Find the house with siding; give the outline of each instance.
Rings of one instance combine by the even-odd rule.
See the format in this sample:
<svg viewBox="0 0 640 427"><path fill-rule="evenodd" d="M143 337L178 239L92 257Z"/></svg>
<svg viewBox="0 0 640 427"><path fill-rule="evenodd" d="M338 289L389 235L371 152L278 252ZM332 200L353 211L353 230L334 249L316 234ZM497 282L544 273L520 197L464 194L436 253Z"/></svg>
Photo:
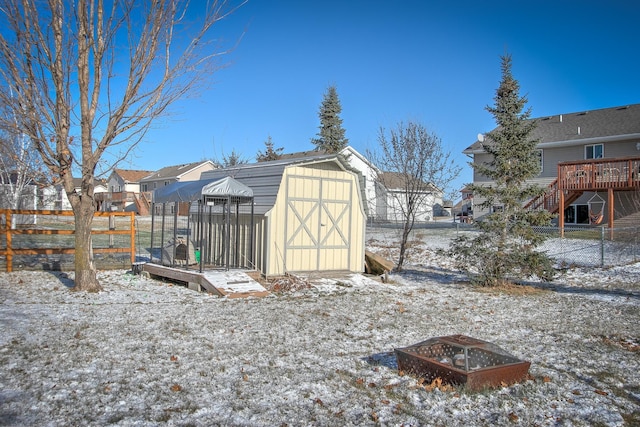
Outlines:
<svg viewBox="0 0 640 427"><path fill-rule="evenodd" d="M55 185L50 185L42 188L41 191L39 207L41 209L56 210L72 210L71 204L61 183ZM96 211L102 211L103 194L107 192L107 181L104 179L94 179L94 193L96 200ZM73 178L74 187L77 193L80 193L82 184L82 178Z"/></svg>
<svg viewBox="0 0 640 427"><path fill-rule="evenodd" d="M640 130L640 103L596 110L573 112L535 118L537 125L532 137L539 140L537 147L540 160L540 173L531 181L548 189L543 197L528 201L526 208L543 208L557 214L557 224L562 227L572 225L596 225L621 226L629 224L636 225L640 219ZM473 158L473 163L488 163L491 159L483 148L483 137L479 134L479 139L462 152ZM491 211L478 208L482 200L474 199L474 217L479 218ZM492 185L490 180L474 171L474 185ZM491 210L501 209L501 206L491 206Z"/></svg>
<svg viewBox="0 0 640 427"><path fill-rule="evenodd" d="M140 190L142 195L150 195L155 190L176 182L187 182L199 180L202 173L216 169L217 167L211 160L198 162L169 166L160 169L140 179ZM183 204L182 209L187 209ZM146 197L150 201L150 197Z"/></svg>
<svg viewBox="0 0 640 427"><path fill-rule="evenodd" d="M164 167L140 179L140 191L145 192L150 192L156 189L170 184L174 182L182 182L198 180L203 172L216 169L216 166L211 160L170 166Z"/></svg>
<svg viewBox="0 0 640 427"><path fill-rule="evenodd" d="M107 181L107 191L101 194L100 202L102 206L102 211L132 211L147 215L148 211L149 199L140 193L140 180L145 177L153 173L152 171L140 170L114 169Z"/></svg>
<svg viewBox="0 0 640 427"><path fill-rule="evenodd" d="M6 172L0 174L0 209L37 209L41 191L37 181L27 174L21 174ZM35 224L37 220L36 215L12 215L12 227L19 225ZM4 225L6 219L4 215L0 215L0 225Z"/></svg>
<svg viewBox="0 0 640 427"><path fill-rule="evenodd" d="M377 221L401 222L405 221L407 213L408 200L411 199L418 203L414 211L414 220L417 222L424 222L433 221L435 216L439 216L443 214L443 191L430 183L416 183L416 185L406 185L406 179L402 174L391 172L380 172L378 176L379 190L383 196L378 198L377 215ZM413 194L407 194L408 187Z"/></svg>
<svg viewBox="0 0 640 427"><path fill-rule="evenodd" d="M26 173L22 174L14 173L7 171L0 174L0 209L37 209L39 193L38 189L42 186L30 175ZM22 193L18 198L18 192Z"/></svg>

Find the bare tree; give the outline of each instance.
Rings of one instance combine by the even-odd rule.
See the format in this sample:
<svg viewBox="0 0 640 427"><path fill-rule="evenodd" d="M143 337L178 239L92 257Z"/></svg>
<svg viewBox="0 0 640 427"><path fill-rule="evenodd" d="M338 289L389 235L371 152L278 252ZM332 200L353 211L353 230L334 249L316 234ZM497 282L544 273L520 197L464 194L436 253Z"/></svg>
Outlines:
<svg viewBox="0 0 640 427"><path fill-rule="evenodd" d="M45 169L40 156L33 148L30 139L23 135L16 135L0 129L0 196L2 203L0 207L12 209L37 209L37 188L46 182ZM15 227L18 216L13 215L11 227Z"/></svg>
<svg viewBox="0 0 640 427"><path fill-rule="evenodd" d="M393 201L393 205L402 220L402 233L399 258L395 270L402 270L409 235L413 228L417 217L425 208L427 201L437 191L445 191L453 180L457 178L461 170L451 158L451 153L445 151L440 138L426 129L423 125L410 121L406 125L401 122L387 134L384 128L380 129L378 138L379 144L378 151L367 151L368 156L381 172L378 175L378 183Z"/></svg>
<svg viewBox="0 0 640 427"><path fill-rule="evenodd" d="M93 258L91 232L96 203L94 197L94 179L98 166L108 168L126 157L142 139L153 122L166 113L173 102L207 82L207 78L219 67L218 58L227 52L211 38L213 26L238 7L223 0L203 3L193 2L200 10L188 10L189 2L178 0L139 1L135 0L79 0L72 2L61 0L0 0L0 100L18 120L1 123L6 128L15 127L14 134L24 135L30 139L56 183L62 184L71 204L75 219L75 289L90 291L101 290ZM82 181L80 192L76 192L73 183L73 171L80 173Z"/></svg>

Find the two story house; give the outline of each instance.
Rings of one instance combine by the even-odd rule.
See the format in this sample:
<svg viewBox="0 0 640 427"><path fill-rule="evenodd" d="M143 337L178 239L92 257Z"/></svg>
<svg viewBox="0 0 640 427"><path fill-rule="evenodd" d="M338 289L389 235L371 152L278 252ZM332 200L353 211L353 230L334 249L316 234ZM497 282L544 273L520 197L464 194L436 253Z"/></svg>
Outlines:
<svg viewBox="0 0 640 427"><path fill-rule="evenodd" d="M142 194L150 194L155 190L176 182L183 182L199 180L202 173L211 171L217 168L211 160L205 161L169 166L163 168L140 179L139 183Z"/></svg>
<svg viewBox="0 0 640 427"><path fill-rule="evenodd" d="M541 173L532 181L547 188L545 196L528 202L526 208L543 208L558 214L557 221L560 227L567 225L607 225L612 229L615 220L617 226L638 223L640 207L640 104L629 105L588 111L584 111L534 118L538 125L532 137L540 140L537 146L540 160ZM483 135L479 135L478 140L462 152L473 158L473 163L486 163L491 159L482 146ZM491 211L478 207L482 200L474 199L474 217L479 218ZM474 171L474 185L490 185L491 181ZM491 210L500 209L500 206L491 206Z"/></svg>
<svg viewBox="0 0 640 427"><path fill-rule="evenodd" d="M157 171L115 169L111 174L107 183L107 192L101 194L102 211L133 211L145 216L150 213L152 191L178 181L191 181L200 179L201 173L215 169L215 165L211 160L165 167Z"/></svg>
<svg viewBox="0 0 640 427"><path fill-rule="evenodd" d="M132 211L147 215L150 198L140 193L140 179L153 173L152 171L119 169L114 169L107 182L107 192L101 194L101 203L103 211Z"/></svg>

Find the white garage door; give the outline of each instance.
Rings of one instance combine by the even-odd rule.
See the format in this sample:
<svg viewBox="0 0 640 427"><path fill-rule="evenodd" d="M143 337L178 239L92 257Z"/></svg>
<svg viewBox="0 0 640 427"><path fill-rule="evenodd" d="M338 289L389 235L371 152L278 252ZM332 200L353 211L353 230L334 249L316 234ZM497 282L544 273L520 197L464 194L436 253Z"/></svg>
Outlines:
<svg viewBox="0 0 640 427"><path fill-rule="evenodd" d="M350 240L352 221L351 215L352 207L352 181L347 179L335 179L292 175L287 177L287 210L286 215L285 266L288 271L348 270L350 263Z"/></svg>

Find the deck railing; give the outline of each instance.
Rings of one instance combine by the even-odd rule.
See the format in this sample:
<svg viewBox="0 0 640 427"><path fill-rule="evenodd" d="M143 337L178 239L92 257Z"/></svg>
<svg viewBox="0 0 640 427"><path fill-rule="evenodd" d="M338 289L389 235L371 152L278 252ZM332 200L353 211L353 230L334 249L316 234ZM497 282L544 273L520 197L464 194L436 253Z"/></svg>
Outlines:
<svg viewBox="0 0 640 427"><path fill-rule="evenodd" d="M593 191L611 189L623 189L628 190L636 187L640 187L640 157L629 157L631 158L597 159L581 161L563 162L558 164L558 188L570 191Z"/></svg>
<svg viewBox="0 0 640 427"><path fill-rule="evenodd" d="M579 161L563 162L558 164L558 176L548 187L544 194L531 200L524 207L532 210L545 209L555 213L559 207L560 190L565 193L565 204L569 204L585 191L593 191L613 189L622 190L631 190L635 188L640 188L640 157L628 157L630 158L598 159Z"/></svg>
<svg viewBox="0 0 640 427"><path fill-rule="evenodd" d="M133 192L122 191L124 192L110 192L96 193L96 198L102 201L108 201L113 203L124 202L133 202L137 194Z"/></svg>

